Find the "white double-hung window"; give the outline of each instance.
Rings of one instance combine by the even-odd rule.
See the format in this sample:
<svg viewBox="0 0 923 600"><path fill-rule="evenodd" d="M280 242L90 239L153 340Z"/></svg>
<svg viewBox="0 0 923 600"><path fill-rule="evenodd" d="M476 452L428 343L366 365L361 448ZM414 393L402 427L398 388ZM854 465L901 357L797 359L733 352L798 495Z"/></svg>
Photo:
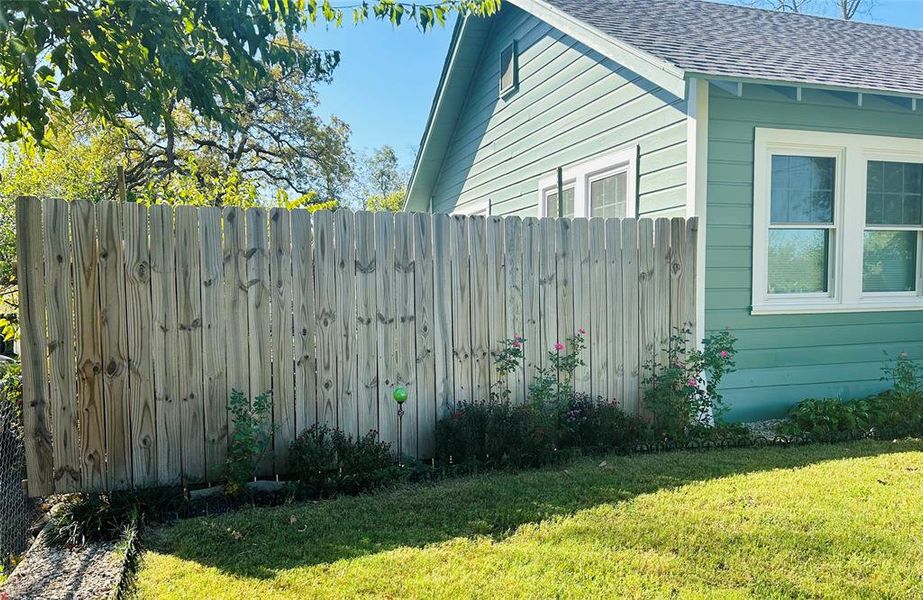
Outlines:
<svg viewBox="0 0 923 600"><path fill-rule="evenodd" d="M846 311L923 309L923 140L906 138L757 128L755 135L752 310L753 314L775 314Z"/></svg>
<svg viewBox="0 0 923 600"><path fill-rule="evenodd" d="M539 215L555 217L634 217L636 204L637 147L631 147L564 169L562 173L562 193L559 199L557 173L549 174L539 182Z"/></svg>
<svg viewBox="0 0 923 600"><path fill-rule="evenodd" d="M908 162L897 157L893 160L867 160L865 230L863 242L863 269L862 292L869 297L906 296L911 298L919 293L921 271L920 264L921 234L923 230L923 162Z"/></svg>

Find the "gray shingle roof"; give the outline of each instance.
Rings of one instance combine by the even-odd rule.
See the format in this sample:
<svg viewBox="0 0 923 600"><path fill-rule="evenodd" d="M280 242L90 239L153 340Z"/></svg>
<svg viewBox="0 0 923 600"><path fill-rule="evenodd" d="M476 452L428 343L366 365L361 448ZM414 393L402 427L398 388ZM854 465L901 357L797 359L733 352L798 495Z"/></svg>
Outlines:
<svg viewBox="0 0 923 600"><path fill-rule="evenodd" d="M923 95L923 31L692 0L545 0L551 5L610 36L647 52L687 71L716 76L735 77L836 86L865 90Z"/></svg>

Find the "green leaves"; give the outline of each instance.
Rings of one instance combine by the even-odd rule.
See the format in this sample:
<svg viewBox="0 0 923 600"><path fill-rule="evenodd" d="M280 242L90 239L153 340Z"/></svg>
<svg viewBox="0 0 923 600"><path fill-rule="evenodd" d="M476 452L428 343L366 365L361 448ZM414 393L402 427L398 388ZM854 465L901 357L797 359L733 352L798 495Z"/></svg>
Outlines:
<svg viewBox="0 0 923 600"><path fill-rule="evenodd" d="M82 0L8 0L0 4L0 114L4 115L2 138L8 142L24 137L43 140L50 110L63 106L72 111L80 107L95 117L115 122L129 115L155 128L168 117L172 104L186 101L196 114L232 129L235 124L228 107L244 102L244 89L258 82L273 68L298 66L319 76L332 62L308 60L302 47L276 43L280 39L292 40L318 19L339 27L345 21L344 10L325 0L240 0L220 3L212 0ZM360 23L370 15L397 25L410 20L423 30L445 22L446 13L491 14L498 6L496 0L443 0L433 5L404 4L393 0L375 0L351 8L352 21Z"/></svg>
<svg viewBox="0 0 923 600"><path fill-rule="evenodd" d="M229 495L235 495L244 490L246 485L255 475L256 466L267 451L274 430L271 420L272 397L270 392L265 392L255 397L252 402L240 391L235 389L229 394L228 409L232 416L234 429L229 442L228 453L225 465L226 491Z"/></svg>

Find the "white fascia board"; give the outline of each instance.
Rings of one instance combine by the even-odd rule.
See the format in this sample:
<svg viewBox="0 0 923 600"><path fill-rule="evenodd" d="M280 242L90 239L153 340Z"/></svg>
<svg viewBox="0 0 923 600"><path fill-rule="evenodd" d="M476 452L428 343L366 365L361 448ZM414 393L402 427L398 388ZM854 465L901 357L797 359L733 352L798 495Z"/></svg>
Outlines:
<svg viewBox="0 0 923 600"><path fill-rule="evenodd" d="M675 65L629 44L623 42L589 25L570 16L542 0L506 0L534 15L552 26L655 84L679 98L684 98L685 90L685 72Z"/></svg>
<svg viewBox="0 0 923 600"><path fill-rule="evenodd" d="M826 91L857 93L863 93L867 95L873 95L899 97L913 99L923 98L920 94L882 89L863 87L854 87L818 82L795 80L758 78L731 75L727 74L701 72L696 71L685 71L685 78L690 79L705 79L714 82L727 82L774 86L786 86L794 88L815 89Z"/></svg>

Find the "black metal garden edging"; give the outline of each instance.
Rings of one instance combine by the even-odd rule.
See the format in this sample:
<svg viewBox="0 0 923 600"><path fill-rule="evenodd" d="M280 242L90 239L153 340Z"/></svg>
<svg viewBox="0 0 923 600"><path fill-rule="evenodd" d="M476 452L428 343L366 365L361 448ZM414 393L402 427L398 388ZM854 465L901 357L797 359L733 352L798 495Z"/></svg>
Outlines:
<svg viewBox="0 0 923 600"><path fill-rule="evenodd" d="M783 448L824 443L831 444L867 440L882 440L904 438L923 434L923 432L861 430L850 432L839 432L824 435L804 434L792 436L778 435L771 438L763 435L744 436L740 435L731 435L714 439L702 439L698 440L642 442L637 444L629 451L622 454L639 454L676 451L777 447Z"/></svg>

